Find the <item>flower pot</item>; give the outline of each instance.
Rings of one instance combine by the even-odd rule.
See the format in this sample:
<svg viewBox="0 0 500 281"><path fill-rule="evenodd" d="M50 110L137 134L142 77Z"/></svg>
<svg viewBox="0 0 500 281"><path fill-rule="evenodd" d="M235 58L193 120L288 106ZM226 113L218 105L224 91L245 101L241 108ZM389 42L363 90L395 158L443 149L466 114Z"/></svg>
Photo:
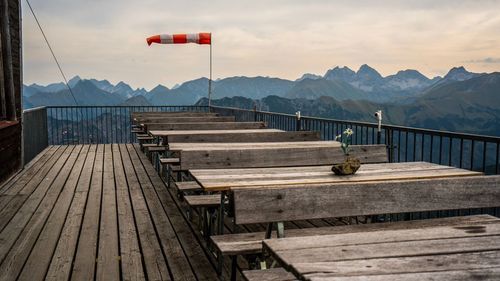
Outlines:
<svg viewBox="0 0 500 281"><path fill-rule="evenodd" d="M334 164L331 169L336 175L351 175L355 174L358 169L360 168L361 164L359 159L352 157L347 156L343 163Z"/></svg>

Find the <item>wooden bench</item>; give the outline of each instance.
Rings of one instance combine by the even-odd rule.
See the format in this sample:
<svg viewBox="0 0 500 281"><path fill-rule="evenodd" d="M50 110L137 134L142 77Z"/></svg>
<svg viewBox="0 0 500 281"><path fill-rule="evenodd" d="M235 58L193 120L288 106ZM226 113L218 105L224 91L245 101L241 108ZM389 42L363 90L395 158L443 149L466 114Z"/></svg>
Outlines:
<svg viewBox="0 0 500 281"><path fill-rule="evenodd" d="M154 143L146 143L148 144L143 144L143 146L145 149L149 149L153 151L163 151L167 149L168 148L160 144Z"/></svg>
<svg viewBox="0 0 500 281"><path fill-rule="evenodd" d="M213 122L236 122L235 117L233 116L226 116L222 117L216 116L191 117L181 117L177 116L173 117L167 116L169 117L160 117L154 116L156 117L144 117L136 118L137 123L190 123Z"/></svg>
<svg viewBox="0 0 500 281"><path fill-rule="evenodd" d="M275 131L273 132L262 132L258 134L252 133L226 134L205 134L201 132L195 135L178 135L168 136L168 143L196 143L200 142L213 143L226 143L249 142L280 142L303 141L317 141L321 140L320 132L316 131Z"/></svg>
<svg viewBox="0 0 500 281"><path fill-rule="evenodd" d="M283 268L273 268L266 270L249 270L243 271L243 276L246 281L298 281L293 274L287 271Z"/></svg>
<svg viewBox="0 0 500 281"><path fill-rule="evenodd" d="M153 141L154 139L153 137L146 135L141 135L136 137L139 144L142 150L144 151L143 145L146 143L149 143Z"/></svg>
<svg viewBox="0 0 500 281"><path fill-rule="evenodd" d="M495 219L488 215L475 215L473 216L467 216L468 221L464 221L462 217L454 217L407 221L374 223L338 226L332 227L323 227L300 229L291 229L286 231L286 237L292 237L315 236L336 234L349 233L365 232L377 230L393 230L417 228L431 227L443 225L470 225L486 223ZM249 255L262 253L262 242L265 240L266 232L252 232L248 233L244 233L228 234L211 236L211 239L217 247L217 249L227 256L240 255ZM277 238L277 232L272 232L272 238Z"/></svg>
<svg viewBox="0 0 500 281"><path fill-rule="evenodd" d="M179 158L160 158L160 160L159 160L161 164L168 165L177 164L181 161L180 160Z"/></svg>
<svg viewBox="0 0 500 281"><path fill-rule="evenodd" d="M130 116L132 122L132 126L136 126L141 124L143 119L154 118L174 118L179 117L183 118L192 117L198 118L207 117L215 117L220 116L216 113L202 112L132 112Z"/></svg>
<svg viewBox="0 0 500 281"><path fill-rule="evenodd" d="M139 140L146 141L150 141L154 139L153 137L146 135L139 135L141 136L137 136L138 141Z"/></svg>
<svg viewBox="0 0 500 281"><path fill-rule="evenodd" d="M184 200L188 203L187 204L194 208L216 208L220 206L221 199L221 195L219 194L211 194L207 195L190 195L184 196Z"/></svg>
<svg viewBox="0 0 500 281"><path fill-rule="evenodd" d="M176 182L175 184L178 191L184 194L192 192L195 192L202 191L202 189L200 185L197 182L193 181L188 181L184 182Z"/></svg>
<svg viewBox="0 0 500 281"><path fill-rule="evenodd" d="M190 208L196 209L200 209L202 214L204 214L200 218L199 225L204 236L208 242L209 236L213 234L215 215L221 203L221 194L207 194L205 195L188 195L184 196L184 201L188 204ZM189 208L186 213L188 218L191 218L191 211Z"/></svg>
<svg viewBox="0 0 500 281"><path fill-rule="evenodd" d="M327 165L334 163L343 161L344 157L342 150L338 147L333 147L271 148L247 149L230 149L230 147L226 150L188 150L180 152L180 170L186 171L193 169L212 169L231 168L282 167L305 166ZM385 145L352 145L351 155L360 159L362 163L382 163L388 161L387 151Z"/></svg>
<svg viewBox="0 0 500 281"><path fill-rule="evenodd" d="M132 118L147 117L176 117L174 116L183 117L193 117L212 116L217 116L220 114L216 113L207 112L187 111L177 111L169 112L157 111L151 112L132 112L131 115Z"/></svg>
<svg viewBox="0 0 500 281"><path fill-rule="evenodd" d="M153 130L223 130L246 129L259 129L266 128L266 122L195 122L193 123L144 123L143 127L146 132Z"/></svg>
<svg viewBox="0 0 500 281"><path fill-rule="evenodd" d="M498 280L498 274L489 275L489 269L500 265L500 254L498 247L500 240L500 219L492 216L472 216L470 217L457 217L455 222L448 224L441 219L435 219L435 225L429 224L424 227L419 227L410 223L408 228L398 229L376 229L359 232L338 233L311 237L290 237L283 239L268 239L263 242L264 252L301 280L353 280L345 277L350 276L357 280ZM465 273L472 269L477 270L479 274L460 274L461 278L452 273L461 270ZM271 277L272 273L265 270L260 275ZM480 217L474 224L469 221L475 217ZM473 277L482 276L478 279Z"/></svg>

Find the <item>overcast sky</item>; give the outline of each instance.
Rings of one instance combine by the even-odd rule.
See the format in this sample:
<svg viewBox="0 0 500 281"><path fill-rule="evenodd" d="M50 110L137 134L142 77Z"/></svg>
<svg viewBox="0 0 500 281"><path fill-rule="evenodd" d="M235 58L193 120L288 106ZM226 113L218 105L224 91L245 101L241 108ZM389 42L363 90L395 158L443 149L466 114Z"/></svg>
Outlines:
<svg viewBox="0 0 500 281"><path fill-rule="evenodd" d="M266 76L296 79L306 72L322 74L334 66L347 66L355 70L365 63L373 67L386 76L403 69L416 69L430 77L444 74L453 66L464 65L468 70L478 72L500 71L500 1L474 0L407 1L261 0L177 1L153 0L31 0L32 5L67 75L88 78L107 79L114 83L122 80L134 87L145 87L149 89L160 83L170 87L177 83L208 75L208 63L209 47L205 45L154 45L148 48L145 38L151 35L167 33L213 32L214 79L232 76ZM32 16L23 1L24 82L45 84L62 80Z"/></svg>

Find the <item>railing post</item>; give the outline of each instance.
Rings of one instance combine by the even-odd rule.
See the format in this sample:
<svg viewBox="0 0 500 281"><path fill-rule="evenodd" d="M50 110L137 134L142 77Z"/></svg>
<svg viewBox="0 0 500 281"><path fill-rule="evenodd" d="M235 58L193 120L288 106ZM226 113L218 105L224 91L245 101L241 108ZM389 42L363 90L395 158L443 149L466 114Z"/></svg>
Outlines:
<svg viewBox="0 0 500 281"><path fill-rule="evenodd" d="M302 112L298 111L296 113L296 131L300 131L302 130L301 125L301 113Z"/></svg>
<svg viewBox="0 0 500 281"><path fill-rule="evenodd" d="M392 129L388 128L385 129L386 135L386 145L388 150L389 162L392 163L393 161L393 156L394 148L392 134Z"/></svg>
<svg viewBox="0 0 500 281"><path fill-rule="evenodd" d="M382 123L382 112L383 111L379 110L375 112L375 118L376 118L378 122L377 131L377 144L379 144L381 143L381 139Z"/></svg>
<svg viewBox="0 0 500 281"><path fill-rule="evenodd" d="M257 108L255 104L254 103L253 110L254 118L254 122L257 122Z"/></svg>

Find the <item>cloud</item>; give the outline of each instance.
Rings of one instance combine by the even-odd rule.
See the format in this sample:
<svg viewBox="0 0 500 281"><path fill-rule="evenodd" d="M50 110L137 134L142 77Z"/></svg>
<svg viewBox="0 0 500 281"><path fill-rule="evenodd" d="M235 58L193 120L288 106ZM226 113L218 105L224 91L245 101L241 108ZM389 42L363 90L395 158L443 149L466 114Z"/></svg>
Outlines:
<svg viewBox="0 0 500 281"><path fill-rule="evenodd" d="M470 62L474 70L480 72L497 71L496 58L500 57L500 1L480 0L476 1L454 0L433 1L429 0L411 1L385 0L378 1L318 0L313 1L293 0L215 0L210 2L195 0L174 1L156 0L71 0L45 0L32 3L46 33L67 75L107 79L115 83L123 80L137 87L151 88L160 83L170 86L180 82L208 75L208 48L204 46L146 46L145 38L153 34L209 31L213 33L214 78L243 75L252 76L269 76L296 79L306 72L322 73L336 65L346 65L356 70L364 62L374 67L384 75L390 75L402 69L417 69L428 76L443 75L438 69L448 69L470 58L490 57L492 62L482 63ZM24 6L23 19L24 78L26 83L48 83L62 80L34 21Z"/></svg>
<svg viewBox="0 0 500 281"><path fill-rule="evenodd" d="M466 63L483 64L500 64L500 57L496 58L490 57L486 57L488 58L481 59L477 59L473 60L465 61Z"/></svg>

